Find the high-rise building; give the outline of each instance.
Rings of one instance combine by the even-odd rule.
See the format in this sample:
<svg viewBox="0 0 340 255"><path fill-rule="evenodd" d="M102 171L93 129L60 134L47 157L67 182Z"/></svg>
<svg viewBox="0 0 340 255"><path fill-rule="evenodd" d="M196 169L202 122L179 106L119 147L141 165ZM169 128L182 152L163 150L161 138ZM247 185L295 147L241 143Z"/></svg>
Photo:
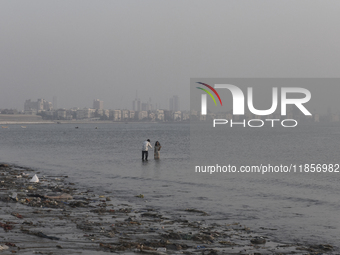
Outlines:
<svg viewBox="0 0 340 255"><path fill-rule="evenodd" d="M140 99L136 98L137 99L133 100L133 111L141 111L141 103Z"/></svg>
<svg viewBox="0 0 340 255"><path fill-rule="evenodd" d="M179 96L175 95L173 97L169 99L169 111L173 111L175 112L180 110L180 105Z"/></svg>
<svg viewBox="0 0 340 255"><path fill-rule="evenodd" d="M55 95L53 98L53 109L57 109L57 98Z"/></svg>
<svg viewBox="0 0 340 255"><path fill-rule="evenodd" d="M136 98L134 99L132 105L133 103L133 111L141 111L142 109L141 102L139 98L138 97L138 92L136 89Z"/></svg>
<svg viewBox="0 0 340 255"><path fill-rule="evenodd" d="M173 111L179 111L180 109L180 105L179 96L175 95L174 97L173 95Z"/></svg>
<svg viewBox="0 0 340 255"><path fill-rule="evenodd" d="M103 101L100 101L99 99L95 99L97 100L94 100L93 105L93 109L103 109Z"/></svg>
<svg viewBox="0 0 340 255"><path fill-rule="evenodd" d="M53 109L52 103L47 101L43 99L39 99L35 102L30 99L28 100L26 100L24 106L24 111L27 112L28 112L32 111L36 113L44 110L48 111Z"/></svg>

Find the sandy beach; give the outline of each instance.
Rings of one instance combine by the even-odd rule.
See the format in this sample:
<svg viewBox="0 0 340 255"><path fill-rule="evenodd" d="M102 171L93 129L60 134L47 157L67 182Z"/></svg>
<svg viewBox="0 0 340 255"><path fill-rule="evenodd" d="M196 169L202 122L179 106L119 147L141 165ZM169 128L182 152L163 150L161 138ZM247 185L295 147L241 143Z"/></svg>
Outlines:
<svg viewBox="0 0 340 255"><path fill-rule="evenodd" d="M48 176L35 170L2 163L0 167L0 192L1 200L0 231L1 241L0 251L4 254L105 254L111 252L123 254L149 253L154 254L334 254L335 247L325 244L281 243L267 235L263 235L262 231L281 231L277 229L263 229L256 230L250 229L241 222L231 222L227 224L221 224L218 220L213 222L207 219L210 213L192 208L184 208L179 215L165 212L147 205L147 198L142 194L137 194L128 202L120 199L112 194L95 194L90 190L79 187L69 181L67 176ZM36 173L40 181L36 183L30 181Z"/></svg>

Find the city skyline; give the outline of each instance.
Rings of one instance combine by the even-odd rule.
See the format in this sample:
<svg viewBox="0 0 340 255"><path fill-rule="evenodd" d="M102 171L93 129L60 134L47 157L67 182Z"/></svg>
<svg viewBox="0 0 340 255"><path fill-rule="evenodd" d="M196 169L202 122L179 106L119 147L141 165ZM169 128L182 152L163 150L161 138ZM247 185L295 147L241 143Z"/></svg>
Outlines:
<svg viewBox="0 0 340 255"><path fill-rule="evenodd" d="M152 104L152 99L153 98L149 97L148 101L144 102L137 97L132 101L132 105L129 107L124 107L110 108L104 107L104 101L99 99L93 99L92 104L84 107L79 106L67 107L57 106L57 97L53 96L52 102L50 102L44 98L37 98L35 102L34 99L26 99L24 103L24 108L12 108L8 107L0 108L2 110L6 109L10 109L20 111L29 111L31 107L39 110L46 110L51 109L55 110L60 109L71 109L76 108L80 109L84 108L95 109L124 109L138 111L146 111L160 109L174 111L187 111L190 109L180 109L180 98L177 94L168 99L168 103L164 108L160 103L156 103ZM169 101L175 100L174 105Z"/></svg>

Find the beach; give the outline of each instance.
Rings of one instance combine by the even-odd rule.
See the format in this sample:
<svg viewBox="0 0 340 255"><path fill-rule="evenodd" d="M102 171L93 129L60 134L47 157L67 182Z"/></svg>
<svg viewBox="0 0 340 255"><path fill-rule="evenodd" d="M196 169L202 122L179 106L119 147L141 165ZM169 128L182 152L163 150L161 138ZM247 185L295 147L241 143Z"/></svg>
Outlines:
<svg viewBox="0 0 340 255"><path fill-rule="evenodd" d="M2 163L0 167L0 177L1 211L0 222L1 226L0 235L2 239L0 248L3 254L34 254L102 254L111 252L125 254L147 253L156 254L323 254L333 254L334 249L331 245L318 243L307 245L299 243L282 243L275 241L269 235L263 236L264 229L250 229L241 222L232 221L225 224L225 219L211 221L207 212L193 208L184 208L180 214L173 214L147 204L148 197L138 193L128 202L117 196L103 192L96 193L86 188L78 186L68 181L68 176L62 175L51 176L43 172L28 168ZM36 173L40 181L36 183L30 181ZM281 230L272 228L273 232Z"/></svg>

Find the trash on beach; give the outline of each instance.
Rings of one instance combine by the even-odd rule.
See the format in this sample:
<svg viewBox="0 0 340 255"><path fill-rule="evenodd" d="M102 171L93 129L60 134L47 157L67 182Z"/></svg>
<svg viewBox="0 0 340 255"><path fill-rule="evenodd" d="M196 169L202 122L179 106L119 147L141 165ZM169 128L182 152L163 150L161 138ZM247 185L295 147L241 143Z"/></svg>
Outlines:
<svg viewBox="0 0 340 255"><path fill-rule="evenodd" d="M11 193L13 194L9 197L12 198L14 200L18 201L17 194L15 191L14 193Z"/></svg>
<svg viewBox="0 0 340 255"><path fill-rule="evenodd" d="M35 174L30 181L30 182L34 182L35 183L39 182L39 179L36 174Z"/></svg>
<svg viewBox="0 0 340 255"><path fill-rule="evenodd" d="M166 248L157 248L157 250L155 251L166 252Z"/></svg>
<svg viewBox="0 0 340 255"><path fill-rule="evenodd" d="M0 245L0 251L3 250L9 249L9 247L5 245Z"/></svg>
<svg viewBox="0 0 340 255"><path fill-rule="evenodd" d="M9 224L3 223L0 222L0 227L2 227L5 231L10 230L14 229L13 228L13 226Z"/></svg>
<svg viewBox="0 0 340 255"><path fill-rule="evenodd" d="M207 247L203 246L197 246L196 249L205 249Z"/></svg>
<svg viewBox="0 0 340 255"><path fill-rule="evenodd" d="M18 213L13 212L12 214L11 212L11 215L21 219L24 217Z"/></svg>
<svg viewBox="0 0 340 255"><path fill-rule="evenodd" d="M266 239L265 239L262 237L256 237L252 239L249 241L253 244L265 244L266 243Z"/></svg>
<svg viewBox="0 0 340 255"><path fill-rule="evenodd" d="M54 196L45 196L45 198L54 199L73 199L73 197L71 195L67 194L60 194L62 195Z"/></svg>
<svg viewBox="0 0 340 255"><path fill-rule="evenodd" d="M45 238L53 240L60 240L60 238L52 236L49 236L41 232L33 232L30 234L43 238Z"/></svg>

